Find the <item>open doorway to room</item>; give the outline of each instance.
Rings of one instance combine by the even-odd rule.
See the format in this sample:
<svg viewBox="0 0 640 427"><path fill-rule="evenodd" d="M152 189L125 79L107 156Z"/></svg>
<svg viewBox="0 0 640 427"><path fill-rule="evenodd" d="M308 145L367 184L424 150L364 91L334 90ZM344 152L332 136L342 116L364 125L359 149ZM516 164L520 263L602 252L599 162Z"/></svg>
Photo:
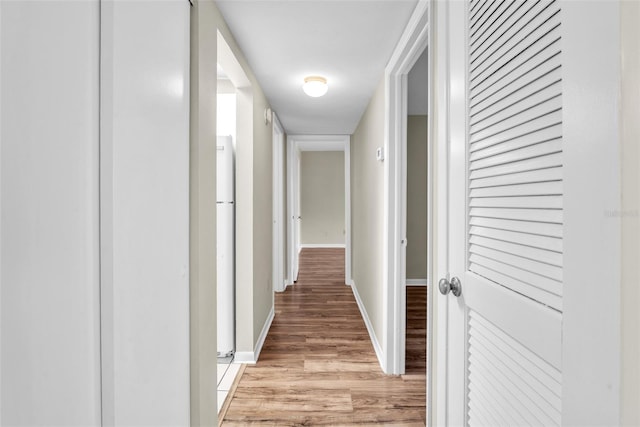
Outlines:
<svg viewBox="0 0 640 427"><path fill-rule="evenodd" d="M253 94L250 81L223 36L217 32L217 65L216 152L217 163L216 174L216 253L217 278L216 287L217 311L217 331L216 335L218 362L217 377L218 413L222 409L245 354L243 346L247 336L251 339L253 325L248 325L242 320L248 317L242 310L252 311L252 307L237 302L246 300L252 291L246 287L248 282L243 275L252 270L246 266L252 261L241 255L247 253L251 237L244 232L251 217L243 214L243 207L252 205L246 199L252 184L246 180L246 170L253 168L251 155L253 118Z"/></svg>
<svg viewBox="0 0 640 427"><path fill-rule="evenodd" d="M288 136L287 177L287 219L288 241L287 268L288 278L287 282L290 286L298 280L300 253L306 249L328 249L344 252L344 284L351 284L350 193L350 136Z"/></svg>
<svg viewBox="0 0 640 427"><path fill-rule="evenodd" d="M217 86L216 133L217 137L216 152L217 163L216 174L216 218L217 230L216 234L217 280L217 350L219 364L227 364L232 361L235 350L235 231L235 175L236 119L236 89L221 65L217 63ZM227 367L221 366L223 372Z"/></svg>
<svg viewBox="0 0 640 427"><path fill-rule="evenodd" d="M407 367L410 371L417 367L425 377L427 424L431 425L432 408L431 401L435 385L432 372L433 332L433 305L435 296L433 282L433 218L436 207L433 201L433 186L435 174L431 155L434 146L432 100L435 94L432 55L433 51L430 41L432 15L428 2L419 2L409 23L385 70L385 126L387 142L385 164L385 216L383 241L386 272L383 283L388 310L385 320L385 372L389 374L404 374ZM420 297L413 297L414 287L406 285L426 284ZM414 332L407 333L408 327L414 329L409 318L415 311L417 325ZM413 301L415 309L406 308Z"/></svg>
<svg viewBox="0 0 640 427"><path fill-rule="evenodd" d="M405 374L426 375L426 350L428 261L428 200L427 196L428 182L428 161L427 157L428 139L427 125L428 117L428 50L426 48L408 73L407 84L406 160L406 233L407 238L405 270L406 284L406 322L405 345Z"/></svg>

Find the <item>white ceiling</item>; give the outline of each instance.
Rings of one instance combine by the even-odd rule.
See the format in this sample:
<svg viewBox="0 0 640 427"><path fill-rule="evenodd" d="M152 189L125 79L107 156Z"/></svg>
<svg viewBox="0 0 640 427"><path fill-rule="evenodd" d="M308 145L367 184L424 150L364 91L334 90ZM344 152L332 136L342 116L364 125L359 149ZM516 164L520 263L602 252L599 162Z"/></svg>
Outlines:
<svg viewBox="0 0 640 427"><path fill-rule="evenodd" d="M217 4L273 108L288 134L352 134L384 72L384 68L415 7L417 0L216 0ZM310 98L301 89L304 76L319 75L328 78L329 92L321 98Z"/></svg>

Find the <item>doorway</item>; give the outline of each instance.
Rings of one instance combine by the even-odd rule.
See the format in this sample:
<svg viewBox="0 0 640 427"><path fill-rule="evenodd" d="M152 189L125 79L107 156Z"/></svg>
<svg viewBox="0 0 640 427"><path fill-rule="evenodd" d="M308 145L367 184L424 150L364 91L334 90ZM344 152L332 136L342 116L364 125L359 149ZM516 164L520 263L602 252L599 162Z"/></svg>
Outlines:
<svg viewBox="0 0 640 427"><path fill-rule="evenodd" d="M428 139L428 47L423 52L409 72L407 78L406 157L406 208L405 212L406 232L405 292L406 298L405 369L405 373L425 375L426 369L426 337L428 257L428 200L427 196L428 180L428 161L427 157Z"/></svg>
<svg viewBox="0 0 640 427"><path fill-rule="evenodd" d="M233 243L227 256L233 259L230 275L232 279L232 294L241 295L251 292L253 283L250 265L252 259L242 256L251 250L253 238L248 231L253 220L251 211L245 207L252 206L251 191L253 182L247 178L247 171L252 169L253 123L253 90L249 79L222 34L217 31L217 50L218 80L217 84L218 100L217 106L219 110L216 115L220 123L216 130L217 135L230 136L234 160L231 177L233 184L230 190L231 195L227 199L232 201L233 210L232 221L221 230L218 223L218 235L233 235ZM253 311L253 306L237 299L228 299L223 311L218 304L218 335L222 327L226 327L234 344L233 362L237 362L253 357L253 341L253 326L239 320L251 318ZM224 326L221 322L220 311L233 312L232 316L228 316ZM217 336L218 350L227 350L220 347L224 336ZM218 283L218 298L221 294L220 282ZM220 140L216 150L219 154ZM218 275L218 282L222 278ZM218 185L216 191L221 189Z"/></svg>
<svg viewBox="0 0 640 427"><path fill-rule="evenodd" d="M287 137L287 228L288 234L287 275L287 284L291 285L297 281L299 266L299 253L304 246L311 247L345 247L345 284L351 285L351 220L350 197L350 137L346 135L331 136L321 135L292 135ZM344 167L344 203L339 209L343 210L343 223L319 230L314 226L315 218L304 218L302 210L301 179L301 167L303 159L303 153L319 153L340 152ZM304 235L302 234L302 221L306 221ZM338 234L343 234L340 243Z"/></svg>
<svg viewBox="0 0 640 427"><path fill-rule="evenodd" d="M424 54L427 64L426 88L427 114L426 131L427 135L426 154L426 200L427 204L426 219L426 339L426 380L427 396L435 395L435 383L432 379L433 313L434 287L432 262L436 259L432 250L433 219L436 208L433 202L433 184L436 173L433 167L432 156L434 144L433 133L432 99L435 94L433 84L433 49L429 49L434 13L431 2L419 1L412 17L385 70L386 97L385 124L386 139L384 168L385 180L384 198L385 210L384 232L383 236L385 273L383 278L384 296L387 308L384 318L384 371L389 374L401 374L405 372L406 352L407 292L407 243L412 237L407 232L407 150L409 95L409 73ZM432 402L429 396L426 401L427 425L431 425Z"/></svg>

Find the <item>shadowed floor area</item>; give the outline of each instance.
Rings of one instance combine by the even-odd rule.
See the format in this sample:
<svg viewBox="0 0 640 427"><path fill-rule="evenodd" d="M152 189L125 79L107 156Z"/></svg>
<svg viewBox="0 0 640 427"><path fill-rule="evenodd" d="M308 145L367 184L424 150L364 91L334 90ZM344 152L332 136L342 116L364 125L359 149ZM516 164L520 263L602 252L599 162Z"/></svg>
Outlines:
<svg viewBox="0 0 640 427"><path fill-rule="evenodd" d="M382 372L351 289L344 284L344 249L305 249L301 252L299 281L275 298L275 317L257 364L246 368L232 399L222 425L227 426L266 425L291 426L324 425L380 425L425 426L425 378L424 371L403 376L388 376Z"/></svg>

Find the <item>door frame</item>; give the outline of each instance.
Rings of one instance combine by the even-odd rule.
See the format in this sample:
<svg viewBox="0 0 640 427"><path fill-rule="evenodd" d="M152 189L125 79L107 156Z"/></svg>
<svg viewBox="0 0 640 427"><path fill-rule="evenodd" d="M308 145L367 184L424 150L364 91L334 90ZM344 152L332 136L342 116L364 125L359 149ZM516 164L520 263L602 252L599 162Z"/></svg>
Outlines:
<svg viewBox="0 0 640 427"><path fill-rule="evenodd" d="M272 232L273 238L273 248L272 262L273 278L272 282L274 291L279 292L284 291L286 284L285 279L284 262L286 254L284 252L284 231L283 218L284 212L283 203L284 169L283 165L284 157L284 130L275 113L272 113L272 121L273 125L272 138L272 153L273 159L272 174L273 180L272 185L273 203L272 212L273 228Z"/></svg>
<svg viewBox="0 0 640 427"><path fill-rule="evenodd" d="M299 221L294 221L300 206L299 179L299 155L301 151L344 151L345 183L345 284L352 285L351 246L351 200L350 165L350 135L287 135L287 210L288 272L287 285L292 285L297 279L297 265L300 248L299 239Z"/></svg>
<svg viewBox="0 0 640 427"><path fill-rule="evenodd" d="M621 421L621 328L621 221L624 214L621 203L620 72L620 2L565 1L562 7L563 82L564 240L562 348L562 425L618 425ZM455 276L461 272L449 271L448 217L449 183L449 117L450 99L456 88L456 82L450 80L448 38L459 31L448 26L448 4L437 2L436 8L437 90L437 225L437 277ZM450 411L460 411L465 407L452 407L448 397L448 382L457 366L448 363L451 325L447 299L455 297L438 295L437 358L436 425L447 425L451 423ZM594 63L593 54L597 48L600 60Z"/></svg>
<svg viewBox="0 0 640 427"><path fill-rule="evenodd" d="M425 49L429 48L431 25L430 0L420 0L400 40L397 45L385 70L386 103L385 126L385 150L388 156L384 163L384 198L383 273L383 285L385 300L383 311L385 329L384 348L385 357L383 369L388 374L403 374L405 369L406 339L406 251L407 183L407 123L408 99L407 76ZM429 50L429 86L427 170L427 306L427 395L431 396L432 351L433 299L432 281L433 237L433 169L432 154L434 150L432 102L433 86L433 53ZM427 402L427 413L431 413L430 398Z"/></svg>

